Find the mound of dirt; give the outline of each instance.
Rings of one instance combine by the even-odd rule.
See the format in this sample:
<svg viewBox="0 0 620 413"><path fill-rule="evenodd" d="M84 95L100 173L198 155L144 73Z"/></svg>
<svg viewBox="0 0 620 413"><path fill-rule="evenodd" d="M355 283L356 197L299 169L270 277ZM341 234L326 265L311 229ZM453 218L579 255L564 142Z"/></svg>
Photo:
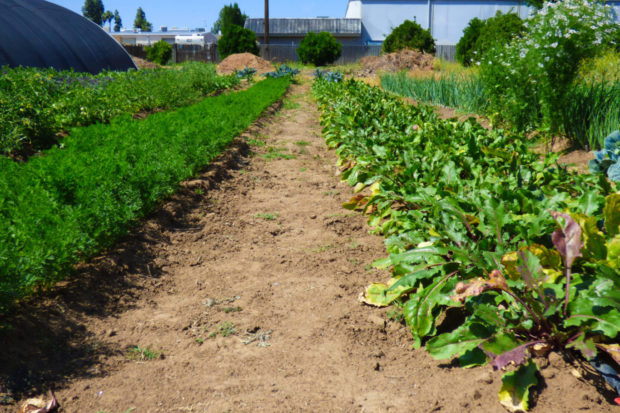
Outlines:
<svg viewBox="0 0 620 413"><path fill-rule="evenodd" d="M274 70L273 65L268 61L252 54L248 53L241 53L239 54L233 54L224 59L218 66L218 72L221 74L228 74L232 73L236 70L242 70L248 67L256 69L257 73L266 73Z"/></svg>
<svg viewBox="0 0 620 413"><path fill-rule="evenodd" d="M380 56L368 56L361 59L360 62L362 68L359 74L360 76L374 75L380 72L398 72L404 70L432 70L434 57L433 55L415 50L404 49L397 52L385 54Z"/></svg>
<svg viewBox="0 0 620 413"><path fill-rule="evenodd" d="M146 60L135 56L131 56L133 60L138 68L139 69L153 69L161 67L157 64Z"/></svg>

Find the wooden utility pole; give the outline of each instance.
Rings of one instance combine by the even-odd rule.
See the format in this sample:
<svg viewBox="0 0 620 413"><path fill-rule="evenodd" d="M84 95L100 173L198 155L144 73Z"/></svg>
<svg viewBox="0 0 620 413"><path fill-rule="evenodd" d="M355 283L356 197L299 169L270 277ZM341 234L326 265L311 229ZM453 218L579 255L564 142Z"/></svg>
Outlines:
<svg viewBox="0 0 620 413"><path fill-rule="evenodd" d="M265 58L269 59L270 55L269 50L269 0L265 0L264 23L264 36Z"/></svg>

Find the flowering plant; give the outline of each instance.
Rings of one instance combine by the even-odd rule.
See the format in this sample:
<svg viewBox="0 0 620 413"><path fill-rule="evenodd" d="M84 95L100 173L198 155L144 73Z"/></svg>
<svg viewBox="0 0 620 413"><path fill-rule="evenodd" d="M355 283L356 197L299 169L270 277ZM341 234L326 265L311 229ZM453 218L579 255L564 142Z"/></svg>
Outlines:
<svg viewBox="0 0 620 413"><path fill-rule="evenodd" d="M566 0L554 3L546 2L526 20L526 35L514 39L507 45L495 48L480 62L483 79L490 90L492 104L496 110L501 110L506 118L517 126L536 125L552 132L557 132L562 122L562 111L557 109L564 103L566 95L578 72L579 64L583 59L591 57L608 46L614 44L620 30L615 22L612 8L598 1L580 0Z"/></svg>

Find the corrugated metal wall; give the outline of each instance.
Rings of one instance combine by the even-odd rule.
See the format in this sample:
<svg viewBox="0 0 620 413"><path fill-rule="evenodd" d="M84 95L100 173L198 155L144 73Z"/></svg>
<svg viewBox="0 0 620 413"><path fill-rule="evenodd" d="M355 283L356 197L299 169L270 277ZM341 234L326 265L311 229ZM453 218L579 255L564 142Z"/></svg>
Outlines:
<svg viewBox="0 0 620 413"><path fill-rule="evenodd" d="M364 28L363 41L371 43L382 42L392 30L406 20L414 20L427 30L431 26L431 33L437 44L445 45L456 44L461 37L463 30L474 16L484 20L493 16L499 11L503 13L514 12L518 14L523 18L527 17L530 9L524 2L517 0L475 0L469 1L445 0L362 0L362 23Z"/></svg>

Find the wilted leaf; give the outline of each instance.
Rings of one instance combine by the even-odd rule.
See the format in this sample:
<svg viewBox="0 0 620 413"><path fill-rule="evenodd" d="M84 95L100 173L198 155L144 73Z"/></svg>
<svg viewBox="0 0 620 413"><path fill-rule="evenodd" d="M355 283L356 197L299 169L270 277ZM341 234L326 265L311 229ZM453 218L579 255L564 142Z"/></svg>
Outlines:
<svg viewBox="0 0 620 413"><path fill-rule="evenodd" d="M582 256L581 251L583 244L581 240L581 228L573 218L567 214L554 211L550 211L551 214L556 221L561 226L552 235L553 244L564 259L565 266L570 269L575 259ZM560 218L564 219L564 223L561 223Z"/></svg>
<svg viewBox="0 0 620 413"><path fill-rule="evenodd" d="M505 279L502 273L498 270L493 270L489 275L489 279L487 280L480 278L466 282L459 282L455 288L455 295L451 296L451 299L457 302L464 302L468 297L477 296L488 290L509 290Z"/></svg>
<svg viewBox="0 0 620 413"><path fill-rule="evenodd" d="M500 403L512 412L524 412L528 410L529 406L529 389L538 383L536 376L537 368L536 364L531 361L528 364L522 365L515 371L509 372L503 375L502 380L502 385L498 393Z"/></svg>
<svg viewBox="0 0 620 413"><path fill-rule="evenodd" d="M354 210L358 208L362 208L368 201L368 197L362 194L358 194L358 195L353 196L349 201L342 204L342 208L349 210Z"/></svg>
<svg viewBox="0 0 620 413"><path fill-rule="evenodd" d="M606 202L603 213L605 222L604 225L608 236L615 237L620 231L620 193L616 193L610 195L606 197Z"/></svg>
<svg viewBox="0 0 620 413"><path fill-rule="evenodd" d="M597 347L608 353L619 366L620 366L620 344L596 344Z"/></svg>
<svg viewBox="0 0 620 413"><path fill-rule="evenodd" d="M580 351L586 360L590 360L596 356L597 354L596 346L592 338L586 338L585 334L581 334L578 338L574 340L565 347L572 348L576 350Z"/></svg>
<svg viewBox="0 0 620 413"><path fill-rule="evenodd" d="M29 399L22 403L20 410L20 413L48 413L58 410L59 405L52 391L50 391L49 399L39 398L33 398Z"/></svg>
<svg viewBox="0 0 620 413"><path fill-rule="evenodd" d="M364 293L360 294L359 300L366 304L379 307L384 307L390 304L402 294L406 287L397 287L391 290L390 287L398 280L394 277L387 285L383 283L373 283L367 287Z"/></svg>

